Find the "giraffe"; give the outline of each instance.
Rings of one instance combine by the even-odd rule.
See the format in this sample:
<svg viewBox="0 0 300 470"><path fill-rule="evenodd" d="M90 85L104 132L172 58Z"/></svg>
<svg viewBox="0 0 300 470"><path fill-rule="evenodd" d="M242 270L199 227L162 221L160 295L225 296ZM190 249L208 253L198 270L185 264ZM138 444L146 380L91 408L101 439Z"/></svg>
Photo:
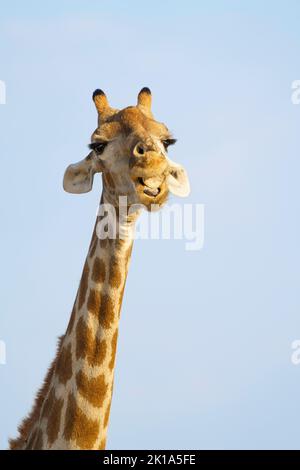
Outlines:
<svg viewBox="0 0 300 470"><path fill-rule="evenodd" d="M10 440L10 449L32 450L47 449L75 450L80 449L105 450L113 388L115 361L119 326L120 312L134 237L134 226L143 207L150 212L153 207L160 208L166 202L169 192L182 197L189 195L189 182L185 169L168 158L167 148L176 142L167 127L154 119L151 109L151 91L144 87L138 95L137 104L118 110L111 107L104 92L97 89L92 95L98 114L98 126L91 136L90 151L87 157L78 163L69 165L65 172L63 186L67 192L79 194L92 190L94 174L102 173L102 192L99 210L70 319L65 334L59 338L56 357L50 367L30 413L20 425L18 437ZM107 207L112 207L119 218L112 236L110 230L112 223L108 216ZM127 202L124 207L120 202L125 197Z"/></svg>

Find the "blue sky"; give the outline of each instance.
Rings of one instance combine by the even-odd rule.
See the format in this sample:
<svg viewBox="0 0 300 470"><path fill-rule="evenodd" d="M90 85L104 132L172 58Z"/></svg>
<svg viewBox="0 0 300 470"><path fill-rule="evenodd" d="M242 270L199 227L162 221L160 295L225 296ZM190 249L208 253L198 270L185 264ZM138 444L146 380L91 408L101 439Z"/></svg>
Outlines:
<svg viewBox="0 0 300 470"><path fill-rule="evenodd" d="M205 245L200 252L187 252L182 241L136 240L122 311L115 386L108 443L108 448L208 448L300 448L298 435L300 367L291 364L291 342L300 338L299 257L299 137L300 107L291 104L291 82L300 78L300 10L299 1L164 1L53 1L46 4L31 0L2 2L0 25L0 79L6 82L7 103L0 106L1 200L1 297L0 338L7 343L7 365L0 365L1 394L0 411L0 447L7 447L7 437L15 434L18 422L29 411L35 393L55 352L56 337L64 332L75 295L94 222L101 186L98 179L92 192L79 198L62 192L62 176L67 165L83 157L97 118L90 96L95 88L104 88L113 106L120 107L135 103L137 93L143 85L152 88L154 116L166 123L179 140L170 153L173 159L185 165L190 176L192 192L188 202L205 204Z"/></svg>

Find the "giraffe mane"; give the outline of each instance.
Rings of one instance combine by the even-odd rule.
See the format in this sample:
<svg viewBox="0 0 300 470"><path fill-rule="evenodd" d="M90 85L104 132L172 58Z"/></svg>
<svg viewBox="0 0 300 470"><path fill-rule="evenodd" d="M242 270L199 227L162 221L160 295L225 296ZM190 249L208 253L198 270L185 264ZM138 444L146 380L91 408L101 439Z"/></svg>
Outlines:
<svg viewBox="0 0 300 470"><path fill-rule="evenodd" d="M9 440L9 446L10 450L14 450L21 449L25 446L27 442L31 432L34 426L39 419L40 411L46 397L48 393L51 380L56 367L57 362L61 348L62 343L65 336L63 335L58 338L56 353L55 357L47 371L44 381L42 385L39 389L36 395L33 406L29 414L26 416L18 427L19 436L15 438Z"/></svg>

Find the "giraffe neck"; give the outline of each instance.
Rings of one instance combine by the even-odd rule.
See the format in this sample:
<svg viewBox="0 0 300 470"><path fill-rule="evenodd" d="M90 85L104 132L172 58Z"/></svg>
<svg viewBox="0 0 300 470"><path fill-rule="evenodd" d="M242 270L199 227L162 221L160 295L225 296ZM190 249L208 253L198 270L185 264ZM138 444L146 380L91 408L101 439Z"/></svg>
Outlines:
<svg viewBox="0 0 300 470"><path fill-rule="evenodd" d="M62 449L101 449L105 448L112 396L116 352L120 312L133 241L130 235L137 217L136 213L125 221L127 237L122 239L99 239L96 233L97 221L93 234L69 324L66 333L62 339L49 384L48 391L40 411L38 427L34 428L28 443L27 448Z"/></svg>

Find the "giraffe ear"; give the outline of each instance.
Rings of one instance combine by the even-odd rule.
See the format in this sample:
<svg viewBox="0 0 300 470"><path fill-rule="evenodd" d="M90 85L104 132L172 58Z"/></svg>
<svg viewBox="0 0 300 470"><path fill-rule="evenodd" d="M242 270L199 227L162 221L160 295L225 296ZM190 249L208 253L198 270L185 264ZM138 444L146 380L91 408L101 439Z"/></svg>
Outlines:
<svg viewBox="0 0 300 470"><path fill-rule="evenodd" d="M190 188L189 179L186 171L183 166L175 163L168 159L169 163L169 174L166 179L169 191L175 195L182 197L187 197L190 193Z"/></svg>
<svg viewBox="0 0 300 470"><path fill-rule="evenodd" d="M77 194L87 193L92 189L93 183L94 174L100 170L94 167L93 161L90 154L89 156L82 160L77 163L69 165L66 170L64 176L63 183L63 187L66 192Z"/></svg>

